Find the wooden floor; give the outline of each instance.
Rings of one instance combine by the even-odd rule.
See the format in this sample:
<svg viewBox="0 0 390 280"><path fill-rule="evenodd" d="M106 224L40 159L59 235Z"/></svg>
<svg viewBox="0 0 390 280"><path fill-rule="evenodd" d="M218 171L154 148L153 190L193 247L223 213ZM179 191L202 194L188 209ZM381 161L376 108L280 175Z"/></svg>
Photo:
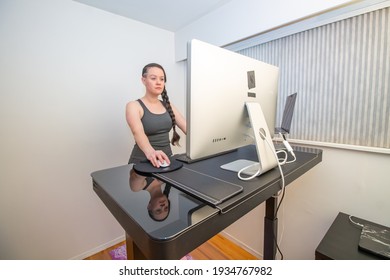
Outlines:
<svg viewBox="0 0 390 280"><path fill-rule="evenodd" d="M197 260L255 260L259 258L257 258L232 242L221 235L216 235L193 251L189 253L192 259ZM109 254L110 251L120 246L125 244L125 241L122 242L85 259L87 260L111 260L111 256Z"/></svg>

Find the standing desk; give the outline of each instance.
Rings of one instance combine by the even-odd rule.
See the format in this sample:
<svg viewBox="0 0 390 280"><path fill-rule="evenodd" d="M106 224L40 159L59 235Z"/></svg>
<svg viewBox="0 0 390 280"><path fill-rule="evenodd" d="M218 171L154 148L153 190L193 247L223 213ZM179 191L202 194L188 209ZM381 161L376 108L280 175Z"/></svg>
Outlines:
<svg viewBox="0 0 390 280"><path fill-rule="evenodd" d="M237 178L237 173L221 169L220 166L237 159L257 160L255 146L249 145L230 153L189 164L184 164L183 168L187 168L200 173L209 175L231 183L243 186L243 191L222 203L216 208L206 203L200 199L172 186L169 191L170 211L168 217L162 221L156 221L150 218L147 211L147 206L150 200L150 194L146 191L133 191L131 187L130 172L133 168L132 164L97 171L92 173L93 189L126 232L127 259L179 259L196 248L262 203L266 201L266 208L264 220L264 259L274 259L276 255L276 245L273 238L277 235L277 220L276 216L277 200L276 194L280 189L280 174L277 167L250 181L243 181ZM298 147L294 147L296 158L295 162L287 164L282 167L286 186L322 161L322 151L317 149Z"/></svg>

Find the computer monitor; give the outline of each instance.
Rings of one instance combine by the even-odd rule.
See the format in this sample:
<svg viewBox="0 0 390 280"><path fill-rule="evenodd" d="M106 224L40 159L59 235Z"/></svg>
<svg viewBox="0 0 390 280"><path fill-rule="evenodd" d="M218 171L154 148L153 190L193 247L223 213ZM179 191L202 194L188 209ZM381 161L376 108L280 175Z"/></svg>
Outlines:
<svg viewBox="0 0 390 280"><path fill-rule="evenodd" d="M243 146L254 143L253 135L245 103L250 102L260 103L270 135L273 139L275 124L278 89L278 79L279 71L278 67L251 58L198 40L193 40L188 44L187 79L187 109L186 114L187 122L186 155L193 161L210 157L231 151Z"/></svg>

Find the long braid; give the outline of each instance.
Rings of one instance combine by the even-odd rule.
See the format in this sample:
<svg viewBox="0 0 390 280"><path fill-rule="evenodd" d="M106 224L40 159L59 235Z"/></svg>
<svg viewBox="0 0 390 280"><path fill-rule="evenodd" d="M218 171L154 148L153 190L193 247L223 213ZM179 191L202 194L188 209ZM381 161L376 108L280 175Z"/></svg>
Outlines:
<svg viewBox="0 0 390 280"><path fill-rule="evenodd" d="M176 129L176 122L175 115L172 109L166 89L165 90L165 86L164 89L161 95L164 102L163 102L172 120L173 135L171 140L171 144L180 146L179 142L180 138L180 136L177 132Z"/></svg>
<svg viewBox="0 0 390 280"><path fill-rule="evenodd" d="M167 92L165 87L164 85L164 89L161 94L163 101L163 103L167 110L170 116L172 121L173 135L171 140L171 144L180 146L179 141L181 136L177 133L176 128L176 122L175 115L172 109ZM146 74L149 68L154 67L160 68L163 71L164 75L164 82L166 82L166 74L164 68L160 65L156 63L151 63L143 67L142 73L143 77Z"/></svg>

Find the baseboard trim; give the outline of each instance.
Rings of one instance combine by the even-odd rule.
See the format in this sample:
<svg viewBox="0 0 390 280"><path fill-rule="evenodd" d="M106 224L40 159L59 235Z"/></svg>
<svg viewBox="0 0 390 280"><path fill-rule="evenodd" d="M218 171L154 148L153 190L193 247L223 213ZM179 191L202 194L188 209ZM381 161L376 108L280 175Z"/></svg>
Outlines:
<svg viewBox="0 0 390 280"><path fill-rule="evenodd" d="M260 253L239 240L224 231L223 230L220 234L226 238L227 239L234 243L248 252L254 256L260 259L263 259L263 257L262 253Z"/></svg>
<svg viewBox="0 0 390 280"><path fill-rule="evenodd" d="M81 254L78 255L71 258L69 259L72 260L82 260L95 254L106 249L119 243L125 240L125 235L122 235L108 242L98 246Z"/></svg>

